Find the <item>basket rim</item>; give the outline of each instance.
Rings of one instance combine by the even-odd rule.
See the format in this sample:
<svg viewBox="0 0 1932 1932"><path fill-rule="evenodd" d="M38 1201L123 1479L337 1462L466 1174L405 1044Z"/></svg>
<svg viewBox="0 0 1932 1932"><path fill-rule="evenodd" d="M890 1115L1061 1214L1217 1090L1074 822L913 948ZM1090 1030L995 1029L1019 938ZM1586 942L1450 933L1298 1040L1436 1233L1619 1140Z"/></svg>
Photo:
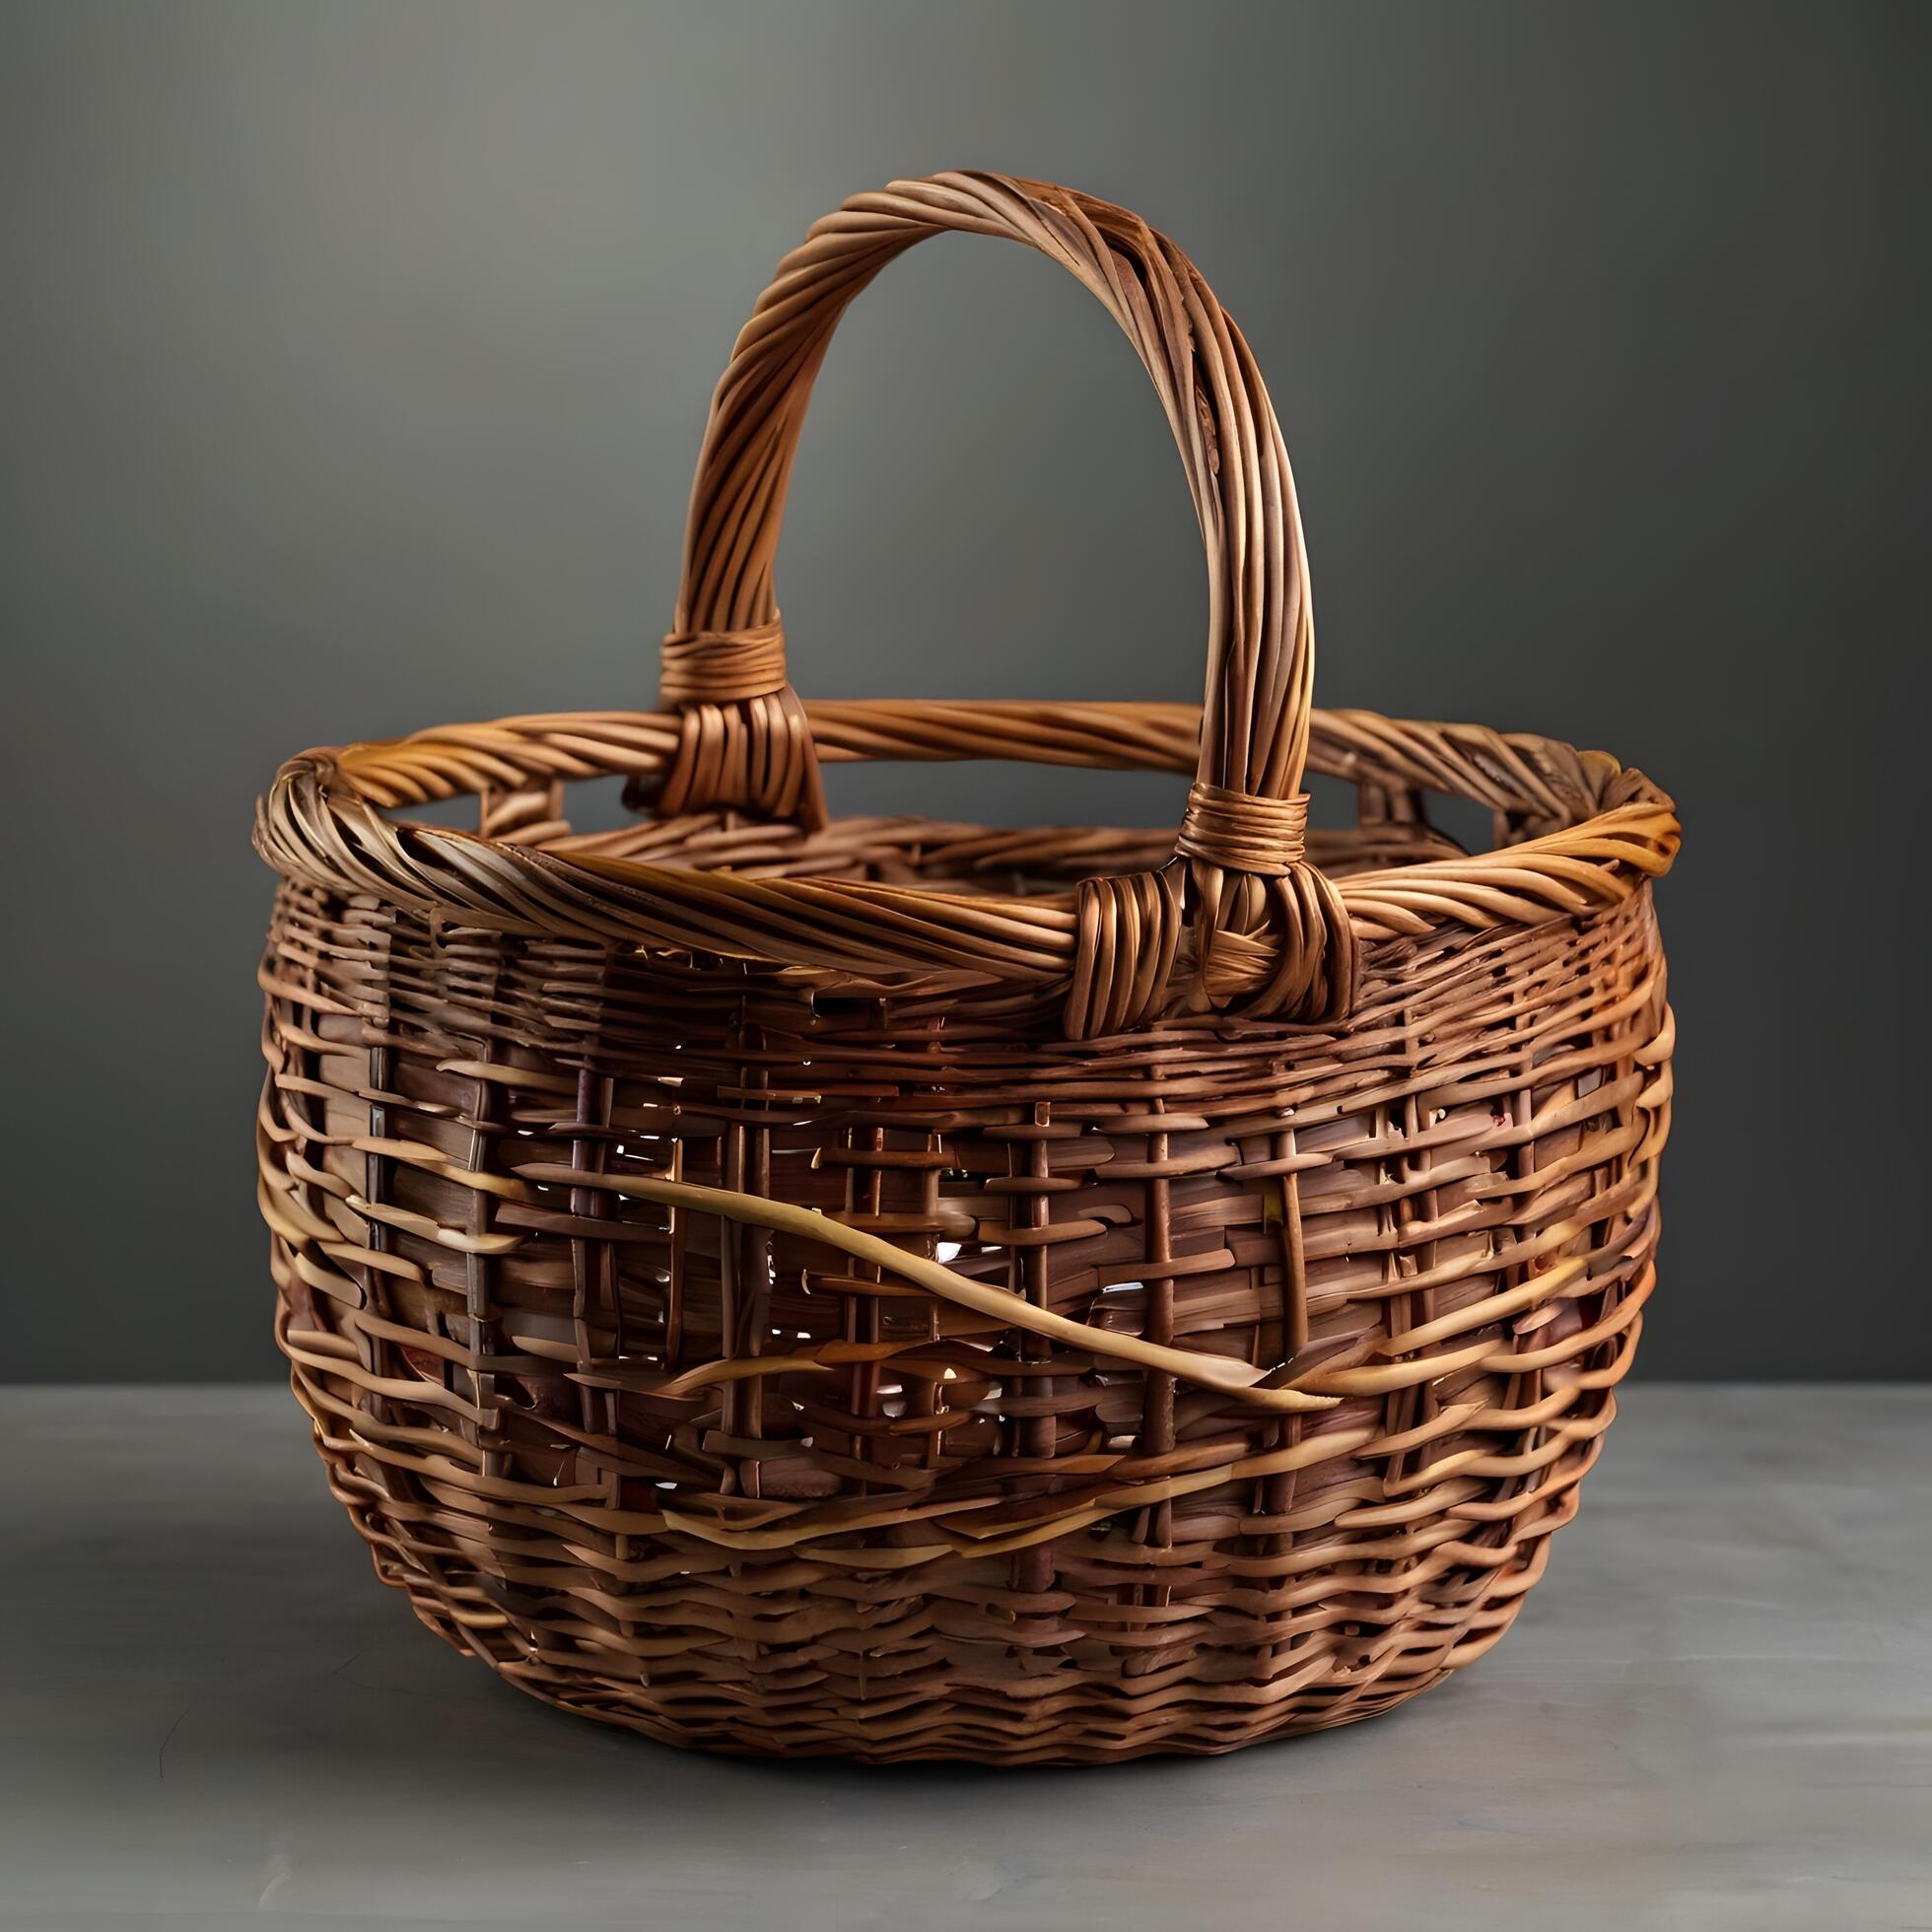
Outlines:
<svg viewBox="0 0 1932 1932"><path fill-rule="evenodd" d="M536 936L681 950L840 977L877 973L1042 985L1071 977L1077 952L1077 890L1015 896L807 874L775 877L563 851L385 815L465 795L512 794L612 775L649 783L676 758L683 723L675 714L615 711L518 715L305 752L285 762L256 810L254 845L282 876L344 897L366 896L449 922ZM1360 942L1417 938L1447 927L1484 932L1610 912L1669 870L1682 836L1673 800L1635 768L1538 734L1316 709L1307 769L1362 787L1435 792L1484 804L1526 835L1493 851L1351 873L1334 882ZM989 759L1192 773L1202 717L1199 705L1085 701L874 700L806 701L817 755L827 761ZM1258 959L1236 978L1263 979L1270 962Z"/></svg>

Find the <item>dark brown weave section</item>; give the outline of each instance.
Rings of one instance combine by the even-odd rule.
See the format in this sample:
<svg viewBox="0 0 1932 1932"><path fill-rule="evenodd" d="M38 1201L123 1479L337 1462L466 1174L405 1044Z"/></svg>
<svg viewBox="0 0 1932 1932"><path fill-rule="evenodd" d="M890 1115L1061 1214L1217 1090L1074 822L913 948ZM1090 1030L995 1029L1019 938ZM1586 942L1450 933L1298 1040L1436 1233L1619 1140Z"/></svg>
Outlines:
<svg viewBox="0 0 1932 1932"><path fill-rule="evenodd" d="M262 1158L285 1346L341 1501L431 1627L533 1692L667 1739L724 1749L1051 1760L1223 1750L1272 1733L1350 1722L1423 1689L1493 1642L1538 1575L1607 1423L1652 1283L1656 1163L1669 1120L1669 1014L1647 890L1601 917L1377 944L1346 1033L1180 1022L1093 1050L1062 1041L1053 1000L794 992L782 970L514 937L285 885L271 942ZM1253 1366L1337 1406L1287 1414L987 1321L823 1244L623 1194L658 1176L802 1205L1089 1327ZM1431 836L1383 824L1360 835L1365 851Z"/></svg>

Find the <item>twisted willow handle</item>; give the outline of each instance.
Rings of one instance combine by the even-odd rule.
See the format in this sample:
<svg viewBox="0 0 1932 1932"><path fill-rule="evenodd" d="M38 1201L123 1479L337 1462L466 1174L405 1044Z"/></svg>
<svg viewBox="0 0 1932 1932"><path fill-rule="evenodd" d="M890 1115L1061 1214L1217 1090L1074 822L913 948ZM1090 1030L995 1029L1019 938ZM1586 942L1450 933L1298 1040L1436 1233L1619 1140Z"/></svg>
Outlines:
<svg viewBox="0 0 1932 1932"><path fill-rule="evenodd" d="M858 196L815 225L759 301L715 394L694 485L674 628L665 641L660 702L681 712L680 746L657 798L667 813L734 804L815 825L825 816L818 763L803 709L790 681L772 577L791 470L815 376L846 306L899 252L949 230L1021 241L1069 269L1113 315L1147 369L1183 459L1206 549L1209 587L1206 697L1198 767L1173 863L1157 872L1081 884L1079 951L1065 1022L1073 1038L1122 1031L1158 1009L1189 927L1192 1005L1220 1005L1213 954L1223 934L1274 945L1275 968L1242 1009L1249 1016L1332 1020L1346 1012L1355 977L1352 934L1331 885L1302 860L1306 802L1299 790L1307 749L1313 667L1311 596L1292 480L1277 421L1247 344L1185 254L1135 215L1066 188L984 173L947 173Z"/></svg>

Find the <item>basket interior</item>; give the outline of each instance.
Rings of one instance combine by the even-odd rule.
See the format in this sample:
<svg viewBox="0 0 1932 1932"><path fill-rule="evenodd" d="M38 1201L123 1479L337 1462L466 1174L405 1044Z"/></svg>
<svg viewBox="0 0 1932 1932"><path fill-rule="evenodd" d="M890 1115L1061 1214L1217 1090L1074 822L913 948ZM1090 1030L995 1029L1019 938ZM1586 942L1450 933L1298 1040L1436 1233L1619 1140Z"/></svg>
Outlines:
<svg viewBox="0 0 1932 1932"><path fill-rule="evenodd" d="M954 894L1025 897L1064 893L1079 879L1156 867L1173 853L1173 825L1134 826L1061 823L1016 827L919 813L845 812L814 833L726 810L664 817L624 803L624 781L605 775L539 786L524 794L483 793L392 809L391 819L438 824L563 856L589 856L756 877L813 876L895 884L929 884ZM1466 794L1349 784L1311 768L1309 857L1332 878L1468 855L1514 842L1526 834L1509 816ZM992 775L1000 768L990 761L973 769Z"/></svg>

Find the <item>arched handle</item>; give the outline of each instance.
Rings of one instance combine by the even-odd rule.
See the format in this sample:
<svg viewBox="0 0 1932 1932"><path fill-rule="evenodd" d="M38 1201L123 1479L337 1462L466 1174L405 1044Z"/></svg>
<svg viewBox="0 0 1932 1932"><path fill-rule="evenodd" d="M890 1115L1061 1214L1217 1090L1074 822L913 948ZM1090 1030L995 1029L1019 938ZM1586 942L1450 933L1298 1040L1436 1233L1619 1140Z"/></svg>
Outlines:
<svg viewBox="0 0 1932 1932"><path fill-rule="evenodd" d="M1212 957L1218 935L1273 936L1279 968L1244 1012L1320 1021L1345 1011L1355 970L1349 925L1326 880L1302 860L1306 801L1300 794L1312 697L1313 644L1310 588L1292 480L1278 424L1248 346L1191 262L1171 242L1123 209L1062 187L981 173L945 173L856 197L814 226L760 299L715 394L693 490L674 628L665 641L660 703L683 713L681 745L657 799L665 812L734 804L815 825L823 820L823 791L805 715L789 679L773 573L789 479L813 381L845 307L895 255L931 235L954 231L1019 240L1068 268L1112 313L1147 369L1183 459L1203 535L1208 574L1208 666L1200 758L1173 864L1157 873L1082 884L1079 947L1066 1024L1074 1038L1121 1031L1160 1005L1186 922L1193 932L1192 1004L1217 1005Z"/></svg>

